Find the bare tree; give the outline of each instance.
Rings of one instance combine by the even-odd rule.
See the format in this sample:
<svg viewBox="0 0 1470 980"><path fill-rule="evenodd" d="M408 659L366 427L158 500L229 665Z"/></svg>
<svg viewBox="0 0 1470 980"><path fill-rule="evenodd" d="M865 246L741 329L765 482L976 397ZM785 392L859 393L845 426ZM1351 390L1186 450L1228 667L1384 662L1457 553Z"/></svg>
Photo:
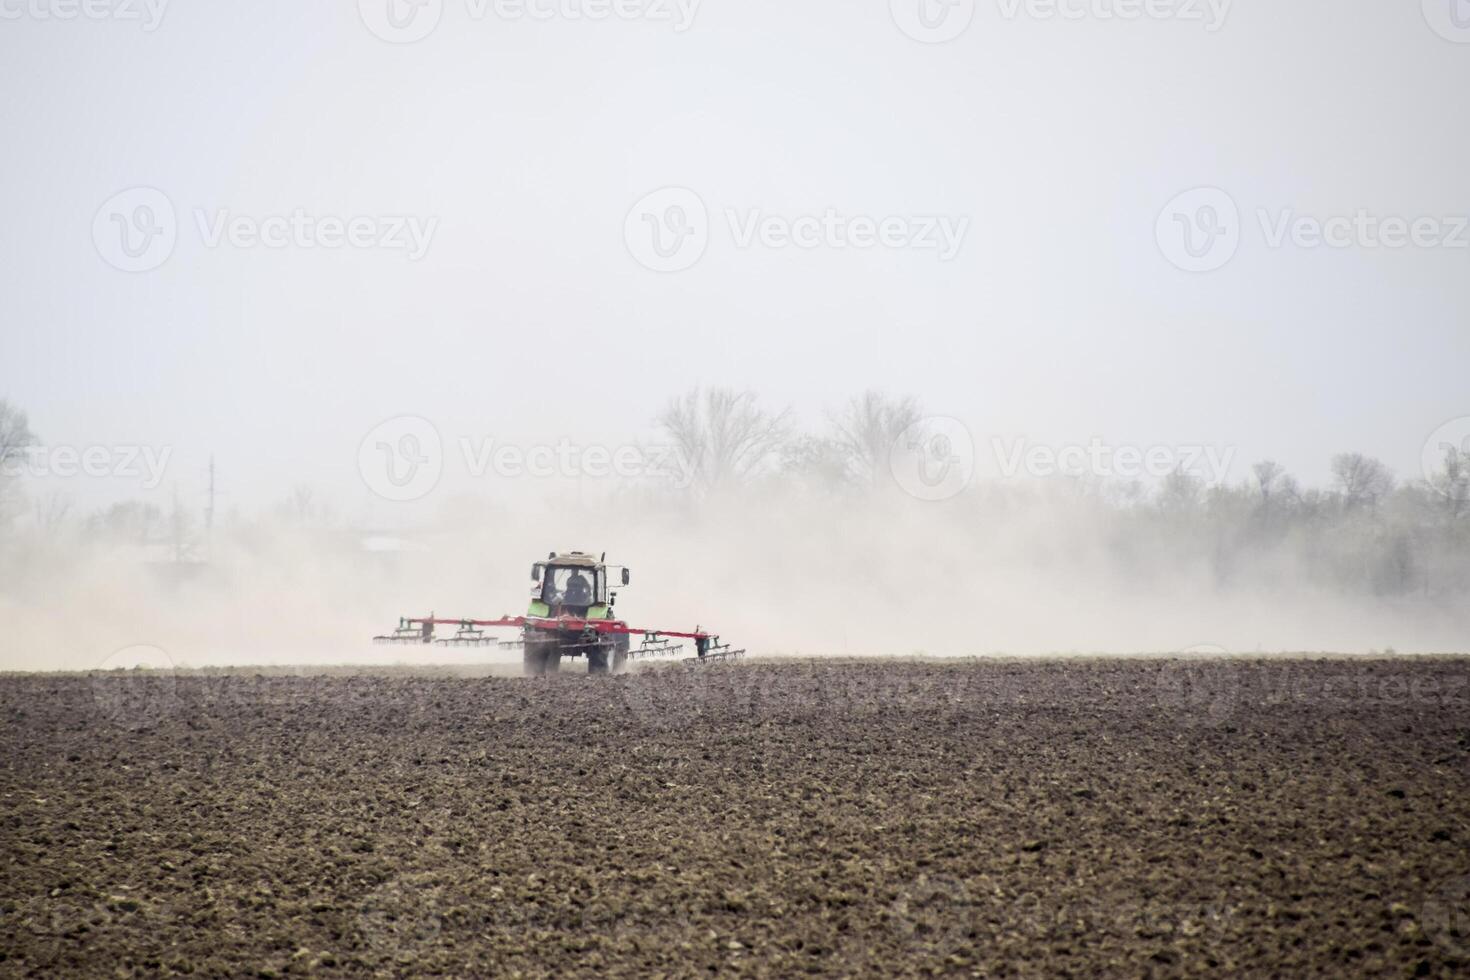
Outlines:
<svg viewBox="0 0 1470 980"><path fill-rule="evenodd" d="M1288 474L1281 477L1277 483L1275 493L1278 500L1285 501L1289 503L1299 503L1302 496L1302 490L1296 477Z"/></svg>
<svg viewBox="0 0 1470 980"><path fill-rule="evenodd" d="M671 400L656 420L672 443L684 472L692 476L694 485L705 491L728 489L747 484L764 471L778 454L788 437L790 426L789 410L773 414L759 407L754 392L722 388L696 389Z"/></svg>
<svg viewBox="0 0 1470 980"><path fill-rule="evenodd" d="M1331 468L1335 479L1349 507L1354 507L1365 504L1371 507L1393 489L1394 481L1392 473L1382 461L1357 453L1343 453L1332 457Z"/></svg>
<svg viewBox="0 0 1470 980"><path fill-rule="evenodd" d="M106 509L95 513L87 521L87 530L90 535L142 545L163 537L164 528L164 514L155 504L132 500L113 504Z"/></svg>
<svg viewBox="0 0 1470 980"><path fill-rule="evenodd" d="M70 497L58 491L52 491L33 501L33 514L37 528L41 531L51 535L62 528L70 514L73 502Z"/></svg>
<svg viewBox="0 0 1470 980"><path fill-rule="evenodd" d="M292 487L288 496L277 505L277 513L283 521L300 526L324 526L331 522L331 506L319 498L314 488L305 484L297 484Z"/></svg>
<svg viewBox="0 0 1470 980"><path fill-rule="evenodd" d="M36 437L29 427L27 415L4 399L0 399L0 475L4 475L5 471L3 465L21 454L27 448L37 443Z"/></svg>
<svg viewBox="0 0 1470 980"><path fill-rule="evenodd" d="M1284 467L1270 459L1255 463L1252 469L1257 482L1263 508L1268 508L1273 491L1285 475Z"/></svg>
<svg viewBox="0 0 1470 980"><path fill-rule="evenodd" d="M1201 501L1204 489L1204 481L1181 466L1165 477L1159 491L1159 502L1161 507L1168 511L1182 512L1194 509Z"/></svg>
<svg viewBox="0 0 1470 980"><path fill-rule="evenodd" d="M1447 446L1443 470L1430 478L1430 485L1446 497L1446 505L1451 519L1458 519L1470 503L1470 455L1453 446Z"/></svg>
<svg viewBox="0 0 1470 980"><path fill-rule="evenodd" d="M849 478L861 484L875 486L887 470L893 448L904 433L919 423L922 416L917 402L911 397L892 399L875 390L869 390L853 398L839 411L829 417L834 436L833 441L841 455Z"/></svg>
<svg viewBox="0 0 1470 980"><path fill-rule="evenodd" d="M175 563L194 560L195 554L196 532L196 519L182 506L176 488L168 521L168 536Z"/></svg>
<svg viewBox="0 0 1470 980"><path fill-rule="evenodd" d="M29 427L26 414L4 399L0 399L0 531L4 530L19 513L21 506L18 492L14 491L10 477L15 475L20 458L27 448L36 444L36 437Z"/></svg>
<svg viewBox="0 0 1470 980"><path fill-rule="evenodd" d="M846 486L850 480L846 454L833 439L817 436L803 435L789 440L783 445L781 453L781 468L784 473L809 482L826 490Z"/></svg>

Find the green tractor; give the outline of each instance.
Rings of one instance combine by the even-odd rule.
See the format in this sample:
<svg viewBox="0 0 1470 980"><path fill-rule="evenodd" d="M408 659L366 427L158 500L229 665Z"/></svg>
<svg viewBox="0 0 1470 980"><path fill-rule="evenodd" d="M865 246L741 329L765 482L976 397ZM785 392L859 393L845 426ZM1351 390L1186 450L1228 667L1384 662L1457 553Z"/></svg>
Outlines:
<svg viewBox="0 0 1470 980"><path fill-rule="evenodd" d="M586 656L589 673L600 674L620 671L626 662L631 638L626 624L614 617L614 577L618 588L630 584L629 568L608 565L601 558L575 551L562 554L552 553L532 566L532 596L523 631L523 665L528 676L557 672L564 657Z"/></svg>

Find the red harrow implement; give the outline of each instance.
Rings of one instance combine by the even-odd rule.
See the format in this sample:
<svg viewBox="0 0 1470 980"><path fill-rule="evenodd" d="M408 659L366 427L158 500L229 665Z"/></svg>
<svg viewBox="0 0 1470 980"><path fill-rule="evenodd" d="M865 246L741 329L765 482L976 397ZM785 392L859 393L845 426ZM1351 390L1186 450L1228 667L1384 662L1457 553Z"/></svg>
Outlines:
<svg viewBox="0 0 1470 980"><path fill-rule="evenodd" d="M612 615L616 595L610 588L609 568L619 568L621 586L629 585L630 571L578 552L561 555L552 553L545 562L537 562L532 571L532 600L527 615L484 620L438 618L434 614L421 618L402 618L392 632L373 638L377 644L522 647L525 672L535 675L558 671L563 657L586 656L590 674L620 671L629 659L672 659L684 650L683 641L692 641L695 655L685 659L699 664L741 659L746 652L721 641L719 636L698 629L686 632L632 627ZM519 629L519 639L499 641L486 630ZM437 627L453 627L453 635L436 637ZM630 646L633 636L642 638L639 647Z"/></svg>

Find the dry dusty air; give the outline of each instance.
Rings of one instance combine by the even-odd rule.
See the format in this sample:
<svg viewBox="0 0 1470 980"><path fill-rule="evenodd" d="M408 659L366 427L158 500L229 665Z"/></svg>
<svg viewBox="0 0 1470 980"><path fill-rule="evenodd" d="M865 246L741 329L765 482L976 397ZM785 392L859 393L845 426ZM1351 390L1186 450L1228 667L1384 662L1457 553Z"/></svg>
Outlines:
<svg viewBox="0 0 1470 980"><path fill-rule="evenodd" d="M1470 977L1470 126L1470 8L1465 0L1360 5L1176 0L807 0L363 0L336 4L1 0L0 338L0 978Z"/></svg>

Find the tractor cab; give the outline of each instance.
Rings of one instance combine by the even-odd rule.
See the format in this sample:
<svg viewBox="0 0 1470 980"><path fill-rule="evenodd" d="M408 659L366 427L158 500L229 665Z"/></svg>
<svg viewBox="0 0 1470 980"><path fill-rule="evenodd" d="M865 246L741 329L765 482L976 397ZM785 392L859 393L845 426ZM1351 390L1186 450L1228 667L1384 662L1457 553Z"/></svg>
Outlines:
<svg viewBox="0 0 1470 980"><path fill-rule="evenodd" d="M571 552L566 554L551 553L546 561L536 563L532 569L532 594L528 615L535 617L552 617L566 615L587 619L611 619L615 595L610 578L610 568L602 560L580 552ZM616 572L621 585L627 585L631 579L627 567L613 566L611 571Z"/></svg>

